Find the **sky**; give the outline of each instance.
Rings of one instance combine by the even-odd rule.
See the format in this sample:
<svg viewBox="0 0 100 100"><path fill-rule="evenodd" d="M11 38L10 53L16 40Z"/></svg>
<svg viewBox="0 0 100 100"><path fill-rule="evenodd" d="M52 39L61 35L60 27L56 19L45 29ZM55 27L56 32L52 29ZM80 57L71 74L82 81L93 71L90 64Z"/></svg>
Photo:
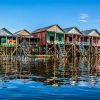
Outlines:
<svg viewBox="0 0 100 100"><path fill-rule="evenodd" d="M56 24L60 25L62 29L63 28L66 28L75 26L79 28L80 30L95 29L95 28L100 31L100 0L0 0L0 28L2 28L4 27L8 29L13 33L22 29L26 29L31 32L32 31L36 30L35 29L51 25Z"/></svg>

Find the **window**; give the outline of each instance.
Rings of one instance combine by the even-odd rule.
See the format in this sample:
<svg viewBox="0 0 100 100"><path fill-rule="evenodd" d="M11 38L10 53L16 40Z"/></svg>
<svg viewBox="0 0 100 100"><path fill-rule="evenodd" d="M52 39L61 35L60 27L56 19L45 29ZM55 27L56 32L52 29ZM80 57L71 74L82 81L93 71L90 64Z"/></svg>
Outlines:
<svg viewBox="0 0 100 100"><path fill-rule="evenodd" d="M69 37L69 41L73 42L72 41L72 37Z"/></svg>
<svg viewBox="0 0 100 100"><path fill-rule="evenodd" d="M54 36L50 36L50 41L54 41Z"/></svg>

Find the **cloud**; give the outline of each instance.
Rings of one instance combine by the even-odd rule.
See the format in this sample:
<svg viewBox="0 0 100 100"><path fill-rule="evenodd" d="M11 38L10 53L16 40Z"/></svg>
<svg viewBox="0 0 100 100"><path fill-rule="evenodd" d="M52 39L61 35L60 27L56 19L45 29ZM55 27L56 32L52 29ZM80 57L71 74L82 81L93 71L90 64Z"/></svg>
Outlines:
<svg viewBox="0 0 100 100"><path fill-rule="evenodd" d="M84 19L81 19L78 21L83 22L88 22L88 21Z"/></svg>
<svg viewBox="0 0 100 100"><path fill-rule="evenodd" d="M79 21L82 22L86 22L84 23L88 22L87 18L89 17L89 15L84 13L82 14L80 14Z"/></svg>
<svg viewBox="0 0 100 100"><path fill-rule="evenodd" d="M80 19L85 19L89 17L89 15L84 13L85 14L80 14Z"/></svg>

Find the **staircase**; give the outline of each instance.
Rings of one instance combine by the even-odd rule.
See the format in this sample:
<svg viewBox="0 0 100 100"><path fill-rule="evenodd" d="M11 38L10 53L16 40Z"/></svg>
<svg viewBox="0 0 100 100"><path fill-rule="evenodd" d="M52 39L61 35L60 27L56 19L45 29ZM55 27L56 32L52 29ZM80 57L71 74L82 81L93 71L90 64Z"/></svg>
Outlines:
<svg viewBox="0 0 100 100"><path fill-rule="evenodd" d="M85 53L85 50L84 45L80 44L79 46L79 50L82 55L86 54Z"/></svg>
<svg viewBox="0 0 100 100"><path fill-rule="evenodd" d="M26 41L24 40L21 44L22 49L25 57L26 56L29 54L29 48Z"/></svg>
<svg viewBox="0 0 100 100"><path fill-rule="evenodd" d="M62 44L58 44L59 54L59 55L65 57L63 56L67 56L67 51L66 53L65 46Z"/></svg>
<svg viewBox="0 0 100 100"><path fill-rule="evenodd" d="M96 56L97 54L100 55L100 47L96 47L98 48L96 49L97 51L97 53Z"/></svg>

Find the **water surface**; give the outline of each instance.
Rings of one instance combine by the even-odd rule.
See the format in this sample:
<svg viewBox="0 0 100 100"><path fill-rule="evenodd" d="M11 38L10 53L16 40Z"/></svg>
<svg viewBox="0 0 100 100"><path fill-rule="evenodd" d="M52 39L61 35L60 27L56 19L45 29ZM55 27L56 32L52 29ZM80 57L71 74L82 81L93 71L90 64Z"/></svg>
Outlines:
<svg viewBox="0 0 100 100"><path fill-rule="evenodd" d="M100 90L100 63L99 59L93 59L81 58L77 59L73 58L69 60L61 60L56 62L54 61L39 61L23 62L19 63L13 62L13 64L12 65L7 63L6 64L4 63L0 65L0 100L99 100Z"/></svg>

